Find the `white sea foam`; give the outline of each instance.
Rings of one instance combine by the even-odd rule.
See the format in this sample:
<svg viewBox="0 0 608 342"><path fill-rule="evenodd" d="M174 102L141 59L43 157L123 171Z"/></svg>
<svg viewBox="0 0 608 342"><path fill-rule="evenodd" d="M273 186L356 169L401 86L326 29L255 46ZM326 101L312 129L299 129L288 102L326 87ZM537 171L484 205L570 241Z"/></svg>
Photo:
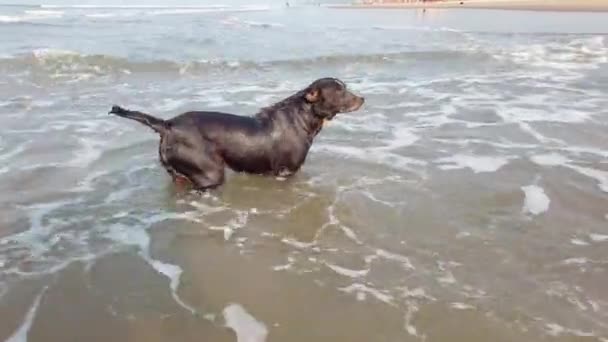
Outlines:
<svg viewBox="0 0 608 342"><path fill-rule="evenodd" d="M264 22L252 21L242 21L246 24L252 27L271 28L277 28L284 27L284 25L279 23Z"/></svg>
<svg viewBox="0 0 608 342"><path fill-rule="evenodd" d="M44 18L53 17L51 18L61 17L64 13L63 11L53 10L25 10L24 13L31 16Z"/></svg>
<svg viewBox="0 0 608 342"><path fill-rule="evenodd" d="M579 337L595 337L596 335L592 332L587 332L576 329L567 328L556 323L547 323L545 326L547 334L554 336L567 335L571 335Z"/></svg>
<svg viewBox="0 0 608 342"><path fill-rule="evenodd" d="M457 154L450 157L444 157L435 161L439 164L439 168L445 170L450 170L467 168L471 169L475 173L494 172L509 163L510 158L506 157L490 156L479 156L471 155Z"/></svg>
<svg viewBox="0 0 608 342"><path fill-rule="evenodd" d="M353 241L358 244L363 244L363 242L359 239L354 231L350 228L343 225L340 225L340 228L345 235L346 236Z"/></svg>
<svg viewBox="0 0 608 342"><path fill-rule="evenodd" d="M53 247L46 241L52 233L54 224L59 226L60 222L50 223L48 217L53 211L66 205L78 203L83 199L76 198L71 200L59 201L45 203L41 203L22 207L27 213L30 224L29 229L18 233L0 238L0 244L9 243L15 243L27 248L31 258L34 259L42 255Z"/></svg>
<svg viewBox="0 0 608 342"><path fill-rule="evenodd" d="M177 99L173 98L166 98L161 101L161 104L153 106L159 111L163 111L166 112L170 111L174 111L180 108L185 106L188 102L189 99L181 98Z"/></svg>
<svg viewBox="0 0 608 342"><path fill-rule="evenodd" d="M152 8L147 9L143 14L153 16L168 15L187 15L222 12L244 12L267 11L273 9L273 7L266 5L255 5L233 6L227 6L220 5L216 6L179 7L167 8L158 7L154 9Z"/></svg>
<svg viewBox="0 0 608 342"><path fill-rule="evenodd" d="M6 152L5 151L4 147L0 152L2 152L2 154L0 154L0 162L9 164L8 163L7 161L9 161L14 158L18 156L26 150L26 146L25 144L21 144Z"/></svg>
<svg viewBox="0 0 608 342"><path fill-rule="evenodd" d="M413 25L373 25L373 29L379 30L394 31L394 30L401 31L421 31L442 32L463 33L463 31L454 28L444 27L421 26Z"/></svg>
<svg viewBox="0 0 608 342"><path fill-rule="evenodd" d="M4 342L27 342L28 338L28 334L34 321L36 314L42 298L46 292L47 288L46 286L35 298L32 304L22 322L19 328L9 337Z"/></svg>
<svg viewBox="0 0 608 342"><path fill-rule="evenodd" d="M248 212L240 211L242 212L237 212L237 216L229 221L226 225L220 226L212 226L208 228L211 230L216 230L223 231L225 241L229 240L235 232L237 230L245 226L247 222L248 218Z"/></svg>
<svg viewBox="0 0 608 342"><path fill-rule="evenodd" d="M419 310L419 307L413 302L408 302L407 305L407 309L404 318L404 326L407 333L413 336L418 337L425 337L420 335L417 329L413 324L412 322L414 314Z"/></svg>
<svg viewBox="0 0 608 342"><path fill-rule="evenodd" d="M211 95L205 97L206 106L213 108L216 108L230 106L234 103L233 102L225 99L225 98L220 95Z"/></svg>
<svg viewBox="0 0 608 342"><path fill-rule="evenodd" d="M32 51L32 55L41 62L45 62L48 58L55 58L65 56L76 56L81 55L76 51L61 49L43 48L39 48Z"/></svg>
<svg viewBox="0 0 608 342"><path fill-rule="evenodd" d="M600 64L605 63L608 59L607 55L608 49L604 43L604 37L600 36L585 38L576 38L567 43L541 44L528 44L516 46L513 50L508 52L509 57L517 63L534 66L542 68L551 68L559 70L594 69Z"/></svg>
<svg viewBox="0 0 608 342"><path fill-rule="evenodd" d="M119 15L118 13L88 13L90 14L85 14L85 17L94 18L111 18L115 17ZM135 15L135 13L132 14Z"/></svg>
<svg viewBox="0 0 608 342"><path fill-rule="evenodd" d="M537 215L541 214L545 212L549 209L550 204L550 200L542 188L536 185L529 185L521 187L521 188L525 195L524 202L522 210L525 213L529 213L533 215Z"/></svg>
<svg viewBox="0 0 608 342"><path fill-rule="evenodd" d="M172 295L176 302L187 310L194 313L194 309L182 301L177 294L182 269L178 266L165 263L150 257L149 250L150 239L144 227L155 222L169 218L189 219L187 213L164 213L153 215L142 221L143 225L137 224L133 225L113 224L106 228L104 235L118 244L111 244L95 254L89 251L87 243L91 232L100 227L94 227L90 230L78 231L72 231L63 229L74 223L71 219L57 219L51 213L66 206L72 206L80 202L82 198L76 198L69 201L47 203L24 207L28 214L30 223L30 229L16 234L10 235L0 239L0 249L3 253L5 249L1 245L6 244L9 249L18 246L27 250L28 259L34 262L41 262L44 268L25 271L20 270L18 265L9 270L12 274L23 276L54 273L59 272L74 261L90 261L102 255L106 255L112 251L118 246L133 245L138 247L139 255L145 260L159 273L169 278L169 283ZM63 241L69 241L73 249L70 253L77 253L64 259L49 258L45 252L60 247ZM123 214L113 216L117 218L126 217Z"/></svg>
<svg viewBox="0 0 608 342"><path fill-rule="evenodd" d="M547 333L552 336L557 336L565 332L566 330L565 328L560 325L553 323L548 323L550 324L546 324Z"/></svg>
<svg viewBox="0 0 608 342"><path fill-rule="evenodd" d="M368 294L374 296L378 300L388 304L392 304L394 299L391 295L384 292L360 283L355 283L345 287L338 288L338 290L349 294L355 293L357 300L361 301L365 300Z"/></svg>
<svg viewBox="0 0 608 342"><path fill-rule="evenodd" d="M12 16L0 15L0 23L14 23L23 21L23 17L21 16Z"/></svg>
<svg viewBox="0 0 608 342"><path fill-rule="evenodd" d="M204 13L216 12L221 11L225 11L225 8L175 8L171 9L160 9L144 12L148 15L154 16L165 15L199 14Z"/></svg>
<svg viewBox="0 0 608 342"><path fill-rule="evenodd" d="M377 249L375 255L384 259L399 262L405 268L409 270L414 270L415 268L412 264L409 258L404 256L386 251L382 249Z"/></svg>
<svg viewBox="0 0 608 342"><path fill-rule="evenodd" d="M589 244L589 243L583 240L579 239L571 239L570 241L573 245L584 246L588 246Z"/></svg>
<svg viewBox="0 0 608 342"><path fill-rule="evenodd" d="M182 300L177 294L178 288L180 284L181 274L183 273L183 269L179 266L166 263L148 258L148 261L151 265L158 273L162 274L167 277L170 281L170 287L172 295L177 304L190 311L193 315L197 311L192 307L184 302Z"/></svg>
<svg viewBox="0 0 608 342"><path fill-rule="evenodd" d="M233 330L236 334L237 342L263 342L267 340L268 330L265 324L258 320L248 312L239 304L231 304L223 309L223 314L227 327Z"/></svg>
<svg viewBox="0 0 608 342"><path fill-rule="evenodd" d="M17 15L0 15L0 23L14 23L35 21L53 19L61 18L64 13L63 11L43 10L26 10L23 14Z"/></svg>
<svg viewBox="0 0 608 342"><path fill-rule="evenodd" d="M593 179L597 181L600 189L605 192L608 192L608 172L587 167L580 166L572 164L570 160L563 156L555 153L549 154L544 154L532 156L530 159L535 163L539 165L548 166L562 166L567 167L576 172L580 174Z"/></svg>
<svg viewBox="0 0 608 342"><path fill-rule="evenodd" d="M421 138L418 135L414 134L411 128L403 127L404 126L399 126L394 128L392 133L393 135L393 139L388 141L386 145L381 147L380 149L391 150L403 147L412 145Z"/></svg>
<svg viewBox="0 0 608 342"><path fill-rule="evenodd" d="M368 113L364 116L347 116L339 120L335 120L330 123L326 123L325 127L338 127L352 132L365 133L384 133L391 130L392 125L388 122L388 118L383 113L377 112L372 113Z"/></svg>
<svg viewBox="0 0 608 342"><path fill-rule="evenodd" d="M362 148L350 146L333 145L325 144L315 144L311 149L315 151L341 155L345 157L357 159L369 163L376 163L399 169L411 171L415 171L414 167L425 166L426 162L387 151L376 147Z"/></svg>
<svg viewBox="0 0 608 342"><path fill-rule="evenodd" d="M325 265L338 274L353 278L357 278L366 276L369 272L370 271L369 269L357 270L347 268L339 266L329 263L326 262Z"/></svg>
<svg viewBox="0 0 608 342"><path fill-rule="evenodd" d="M501 105L501 110L497 113L507 122L517 123L522 122L528 123L541 122L574 123L582 123L590 119L593 115L588 111L573 109L558 109L546 104L549 100L548 95L528 95L511 104L513 108L504 108L504 105ZM540 108L532 109L527 107L531 104L536 104ZM525 106L525 109L518 107L518 105Z"/></svg>
<svg viewBox="0 0 608 342"><path fill-rule="evenodd" d="M273 266L272 269L275 271L282 271L287 270L292 268L295 261L296 260L292 257L290 256L288 257L288 261L286 264Z"/></svg>
<svg viewBox="0 0 608 342"><path fill-rule="evenodd" d="M569 161L567 158L559 154L553 153L545 154L535 155L530 158L533 162L539 165L546 166L561 166L566 165Z"/></svg>
<svg viewBox="0 0 608 342"><path fill-rule="evenodd" d="M81 167L85 167L89 165L100 157L103 152L103 147L106 145L107 141L95 140L90 138L80 137L78 140L80 144L80 148L72 154L75 155L69 163L70 166Z"/></svg>
<svg viewBox="0 0 608 342"><path fill-rule="evenodd" d="M177 304L181 306L188 311L194 314L196 310L182 300L177 293L180 283L180 278L183 271L180 266L165 263L161 261L152 258L149 252L150 238L146 230L140 227L121 225L123 224L115 224L109 227L107 237L124 245L133 245L139 247L139 255L150 264L158 273L163 275L169 279L170 288L172 296Z"/></svg>
<svg viewBox="0 0 608 342"><path fill-rule="evenodd" d="M563 264L568 265L582 265L587 263L590 261L586 258L582 257L578 257L574 258L570 258L562 261Z"/></svg>
<svg viewBox="0 0 608 342"><path fill-rule="evenodd" d="M378 199L372 192L368 191L361 191L362 196L363 195L372 201L376 203L379 203L385 205L389 207L394 207L397 205L407 203L404 201L400 201L394 202Z"/></svg>
<svg viewBox="0 0 608 342"><path fill-rule="evenodd" d="M475 309L475 307L469 304L457 302L455 302L450 304L450 307L454 309L461 310L468 310Z"/></svg>
<svg viewBox="0 0 608 342"><path fill-rule="evenodd" d="M443 276L437 278L438 281L443 284L448 285L455 284L456 282L456 280L452 272L450 271L446 271Z"/></svg>
<svg viewBox="0 0 608 342"><path fill-rule="evenodd" d="M592 242L603 242L608 241L608 235L606 234L601 234L593 233L588 235Z"/></svg>
<svg viewBox="0 0 608 342"><path fill-rule="evenodd" d="M281 241L286 244L295 247L299 249L307 249L315 246L315 242L303 242L290 238L283 238Z"/></svg>
<svg viewBox="0 0 608 342"><path fill-rule="evenodd" d="M43 4L39 8L46 9L51 9L55 10L60 9L85 9L114 10L165 10L169 11L178 10L189 10L193 11L204 10L229 10L256 11L269 10L274 8L266 4L252 4L236 6L232 6L223 4L195 5L182 6L168 5L91 5L87 4L77 5L65 5Z"/></svg>
<svg viewBox="0 0 608 342"><path fill-rule="evenodd" d="M597 181L600 189L605 192L608 192L608 172L590 168L574 165L568 165L569 168L583 175L593 179Z"/></svg>
<svg viewBox="0 0 608 342"><path fill-rule="evenodd" d="M142 252L147 253L150 240L149 236L145 230L139 227L133 227L121 224L115 224L108 227L107 233L107 237L112 240L123 244L127 246L137 246Z"/></svg>
<svg viewBox="0 0 608 342"><path fill-rule="evenodd" d="M92 4L72 5L64 4L66 5L54 4L41 4L39 8L54 9L60 9L64 8L75 9L157 9L188 8L205 8L212 7L221 6L223 5L197 6L190 6L176 7L172 5L98 5Z"/></svg>
<svg viewBox="0 0 608 342"><path fill-rule="evenodd" d="M412 289L406 288L408 287L403 287L402 289L401 287L402 293L402 297L408 299L426 300L431 301L435 301L436 299L430 295L426 293L425 289L420 287Z"/></svg>

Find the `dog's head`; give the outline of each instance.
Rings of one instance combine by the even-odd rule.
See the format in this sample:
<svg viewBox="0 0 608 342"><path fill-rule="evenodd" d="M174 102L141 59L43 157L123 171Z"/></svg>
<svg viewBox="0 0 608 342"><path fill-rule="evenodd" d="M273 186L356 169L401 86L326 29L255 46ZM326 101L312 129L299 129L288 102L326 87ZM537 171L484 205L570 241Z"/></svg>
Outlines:
<svg viewBox="0 0 608 342"><path fill-rule="evenodd" d="M336 114L356 111L364 104L364 98L356 95L349 91L344 83L338 79L334 78L323 78L315 81L306 89L304 93L305 100L311 104L314 112L318 116L324 119L331 120Z"/></svg>

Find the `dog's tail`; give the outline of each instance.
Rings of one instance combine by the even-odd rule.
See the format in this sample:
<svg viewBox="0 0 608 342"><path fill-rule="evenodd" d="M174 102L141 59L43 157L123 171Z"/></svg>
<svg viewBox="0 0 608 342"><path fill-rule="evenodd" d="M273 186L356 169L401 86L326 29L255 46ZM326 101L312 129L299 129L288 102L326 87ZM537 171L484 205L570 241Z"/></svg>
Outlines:
<svg viewBox="0 0 608 342"><path fill-rule="evenodd" d="M114 105L108 114L114 114L118 116L134 120L139 122L151 128L158 133L162 135L166 133L169 129L169 125L166 121L148 114L137 111L128 110L116 105Z"/></svg>

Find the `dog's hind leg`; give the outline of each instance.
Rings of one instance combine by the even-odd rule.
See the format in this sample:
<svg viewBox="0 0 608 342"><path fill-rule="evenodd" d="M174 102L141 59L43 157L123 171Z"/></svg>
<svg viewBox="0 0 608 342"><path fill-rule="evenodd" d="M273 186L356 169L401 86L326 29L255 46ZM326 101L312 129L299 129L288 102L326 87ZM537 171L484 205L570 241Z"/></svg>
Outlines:
<svg viewBox="0 0 608 342"><path fill-rule="evenodd" d="M171 160L171 165L190 182L191 182L194 189L202 191L215 188L221 185L224 181L224 163L219 163L205 162L201 163L202 160L207 158L199 158L193 163L191 159L180 159L176 158Z"/></svg>
<svg viewBox="0 0 608 342"><path fill-rule="evenodd" d="M219 186L224 182L225 168L224 161L214 147L209 143L204 142L201 138L201 142L195 143L188 141L188 143L181 143L174 147L169 162L176 171L188 178L195 190L200 190L202 191L215 188Z"/></svg>
<svg viewBox="0 0 608 342"><path fill-rule="evenodd" d="M207 172L189 175L190 179L194 185L195 190L203 191L217 188L223 183L224 179L224 169L220 172Z"/></svg>
<svg viewBox="0 0 608 342"><path fill-rule="evenodd" d="M177 175L173 176L172 174L172 179L174 184L179 188L185 188L190 187L192 186L192 182L188 178L181 175Z"/></svg>

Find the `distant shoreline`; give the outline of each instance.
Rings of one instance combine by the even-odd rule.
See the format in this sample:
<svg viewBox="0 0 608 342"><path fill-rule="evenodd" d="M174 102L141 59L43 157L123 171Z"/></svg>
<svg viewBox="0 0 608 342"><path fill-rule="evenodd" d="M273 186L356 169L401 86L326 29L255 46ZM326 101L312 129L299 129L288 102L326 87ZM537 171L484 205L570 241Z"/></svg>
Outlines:
<svg viewBox="0 0 608 342"><path fill-rule="evenodd" d="M430 9L441 8L484 9L511 10L546 11L575 12L608 12L608 0L520 0L516 1L494 0L465 0L461 1L450 0L446 1L423 2L407 3L389 3L367 4L337 5L330 5L327 7L346 9Z"/></svg>

